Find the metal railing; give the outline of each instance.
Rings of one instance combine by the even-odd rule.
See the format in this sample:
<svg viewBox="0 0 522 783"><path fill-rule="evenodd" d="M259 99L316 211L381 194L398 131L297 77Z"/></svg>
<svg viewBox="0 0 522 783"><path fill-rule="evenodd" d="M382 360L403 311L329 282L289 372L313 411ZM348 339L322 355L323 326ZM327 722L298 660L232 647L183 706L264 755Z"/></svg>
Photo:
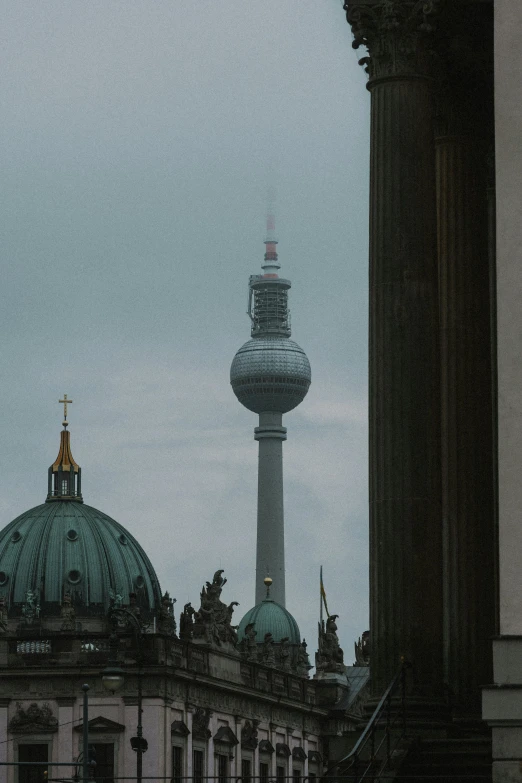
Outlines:
<svg viewBox="0 0 522 783"><path fill-rule="evenodd" d="M327 769L321 777L324 782L345 780L351 783L360 783L370 779L374 781L384 776L393 758L393 754L405 736L407 727L406 694L406 672L412 666L404 660L383 695L361 735L350 753ZM382 737L378 736L382 731Z"/></svg>

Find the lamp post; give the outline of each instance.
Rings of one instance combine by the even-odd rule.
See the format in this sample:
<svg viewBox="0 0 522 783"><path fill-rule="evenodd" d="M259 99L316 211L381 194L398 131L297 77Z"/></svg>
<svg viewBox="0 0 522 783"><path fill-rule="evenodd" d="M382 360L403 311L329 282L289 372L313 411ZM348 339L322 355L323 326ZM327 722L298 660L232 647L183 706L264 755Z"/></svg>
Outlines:
<svg viewBox="0 0 522 783"><path fill-rule="evenodd" d="M137 651L138 673L138 718L136 736L131 738L131 747L136 753L136 777L137 783L142 783L143 754L148 748L147 740L143 738L142 715L142 665L143 661L142 646L143 627L138 617L128 610L122 607L112 608L110 618L115 629L119 623L132 627L135 636ZM117 665L116 654L118 640L115 631L111 636L110 648L111 652L111 659L102 673L102 682L105 688L113 693L120 689L124 682L124 671Z"/></svg>
<svg viewBox="0 0 522 783"><path fill-rule="evenodd" d="M89 771L88 735L88 693L90 689L89 684L85 684L82 686L83 696L83 745L82 772L83 783L88 783Z"/></svg>

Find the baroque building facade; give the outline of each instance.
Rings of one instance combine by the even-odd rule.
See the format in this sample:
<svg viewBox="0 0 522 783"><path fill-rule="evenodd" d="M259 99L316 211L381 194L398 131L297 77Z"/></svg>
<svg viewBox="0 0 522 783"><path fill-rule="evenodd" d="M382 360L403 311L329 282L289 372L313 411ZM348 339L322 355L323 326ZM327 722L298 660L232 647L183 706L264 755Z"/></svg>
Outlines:
<svg viewBox="0 0 522 783"><path fill-rule="evenodd" d="M65 419L58 457L50 468L47 502L16 517L0 534L0 738L0 779L8 783L40 783L45 769L50 779L82 777L84 701L82 687L87 684L89 776L108 783L116 778L192 780L241 778L292 779L320 777L338 736L355 728L360 686L368 677L363 665L358 687L349 688L354 667L338 666L342 658L335 629L330 634L331 653L322 660L319 679L310 679L307 647L291 614L269 596L271 579L266 579L266 597L245 615L238 627L232 618L237 602L228 600L231 591L220 569L204 584L198 602L186 604L176 623L173 599L161 591L154 568L138 542L122 525L82 501L81 469L73 457ZM140 754L132 752L142 742Z"/></svg>

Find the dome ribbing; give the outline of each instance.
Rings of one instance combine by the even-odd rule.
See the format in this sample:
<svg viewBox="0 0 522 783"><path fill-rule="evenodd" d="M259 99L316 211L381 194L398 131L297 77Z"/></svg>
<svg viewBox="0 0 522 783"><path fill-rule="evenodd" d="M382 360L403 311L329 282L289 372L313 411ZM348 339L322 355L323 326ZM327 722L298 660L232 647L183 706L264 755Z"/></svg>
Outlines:
<svg viewBox="0 0 522 783"><path fill-rule="evenodd" d="M0 595L6 598L8 605L25 603L27 591L37 592L42 610L50 613L62 603L64 593L70 593L74 604L85 608L87 614L105 613L112 596L119 594L127 601L129 593L136 592L138 604L146 610L152 610L161 598L159 582L149 559L139 544L124 527L99 510L79 502L58 499L51 503L45 503L27 511L8 524L0 533Z"/></svg>

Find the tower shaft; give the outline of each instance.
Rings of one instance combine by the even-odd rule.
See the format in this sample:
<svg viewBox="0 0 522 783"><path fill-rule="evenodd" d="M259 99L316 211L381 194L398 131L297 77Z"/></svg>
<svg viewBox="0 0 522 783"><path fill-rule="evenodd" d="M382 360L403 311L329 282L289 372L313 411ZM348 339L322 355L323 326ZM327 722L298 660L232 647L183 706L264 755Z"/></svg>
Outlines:
<svg viewBox="0 0 522 783"><path fill-rule="evenodd" d="M286 438L286 428L282 426L282 413L268 411L259 413L259 426L255 428L255 438L259 443L258 485L257 536L256 567L256 604L262 602L265 597L266 590L263 579L269 574L273 581L271 596L280 605L285 606L284 512L283 489L283 442Z"/></svg>

